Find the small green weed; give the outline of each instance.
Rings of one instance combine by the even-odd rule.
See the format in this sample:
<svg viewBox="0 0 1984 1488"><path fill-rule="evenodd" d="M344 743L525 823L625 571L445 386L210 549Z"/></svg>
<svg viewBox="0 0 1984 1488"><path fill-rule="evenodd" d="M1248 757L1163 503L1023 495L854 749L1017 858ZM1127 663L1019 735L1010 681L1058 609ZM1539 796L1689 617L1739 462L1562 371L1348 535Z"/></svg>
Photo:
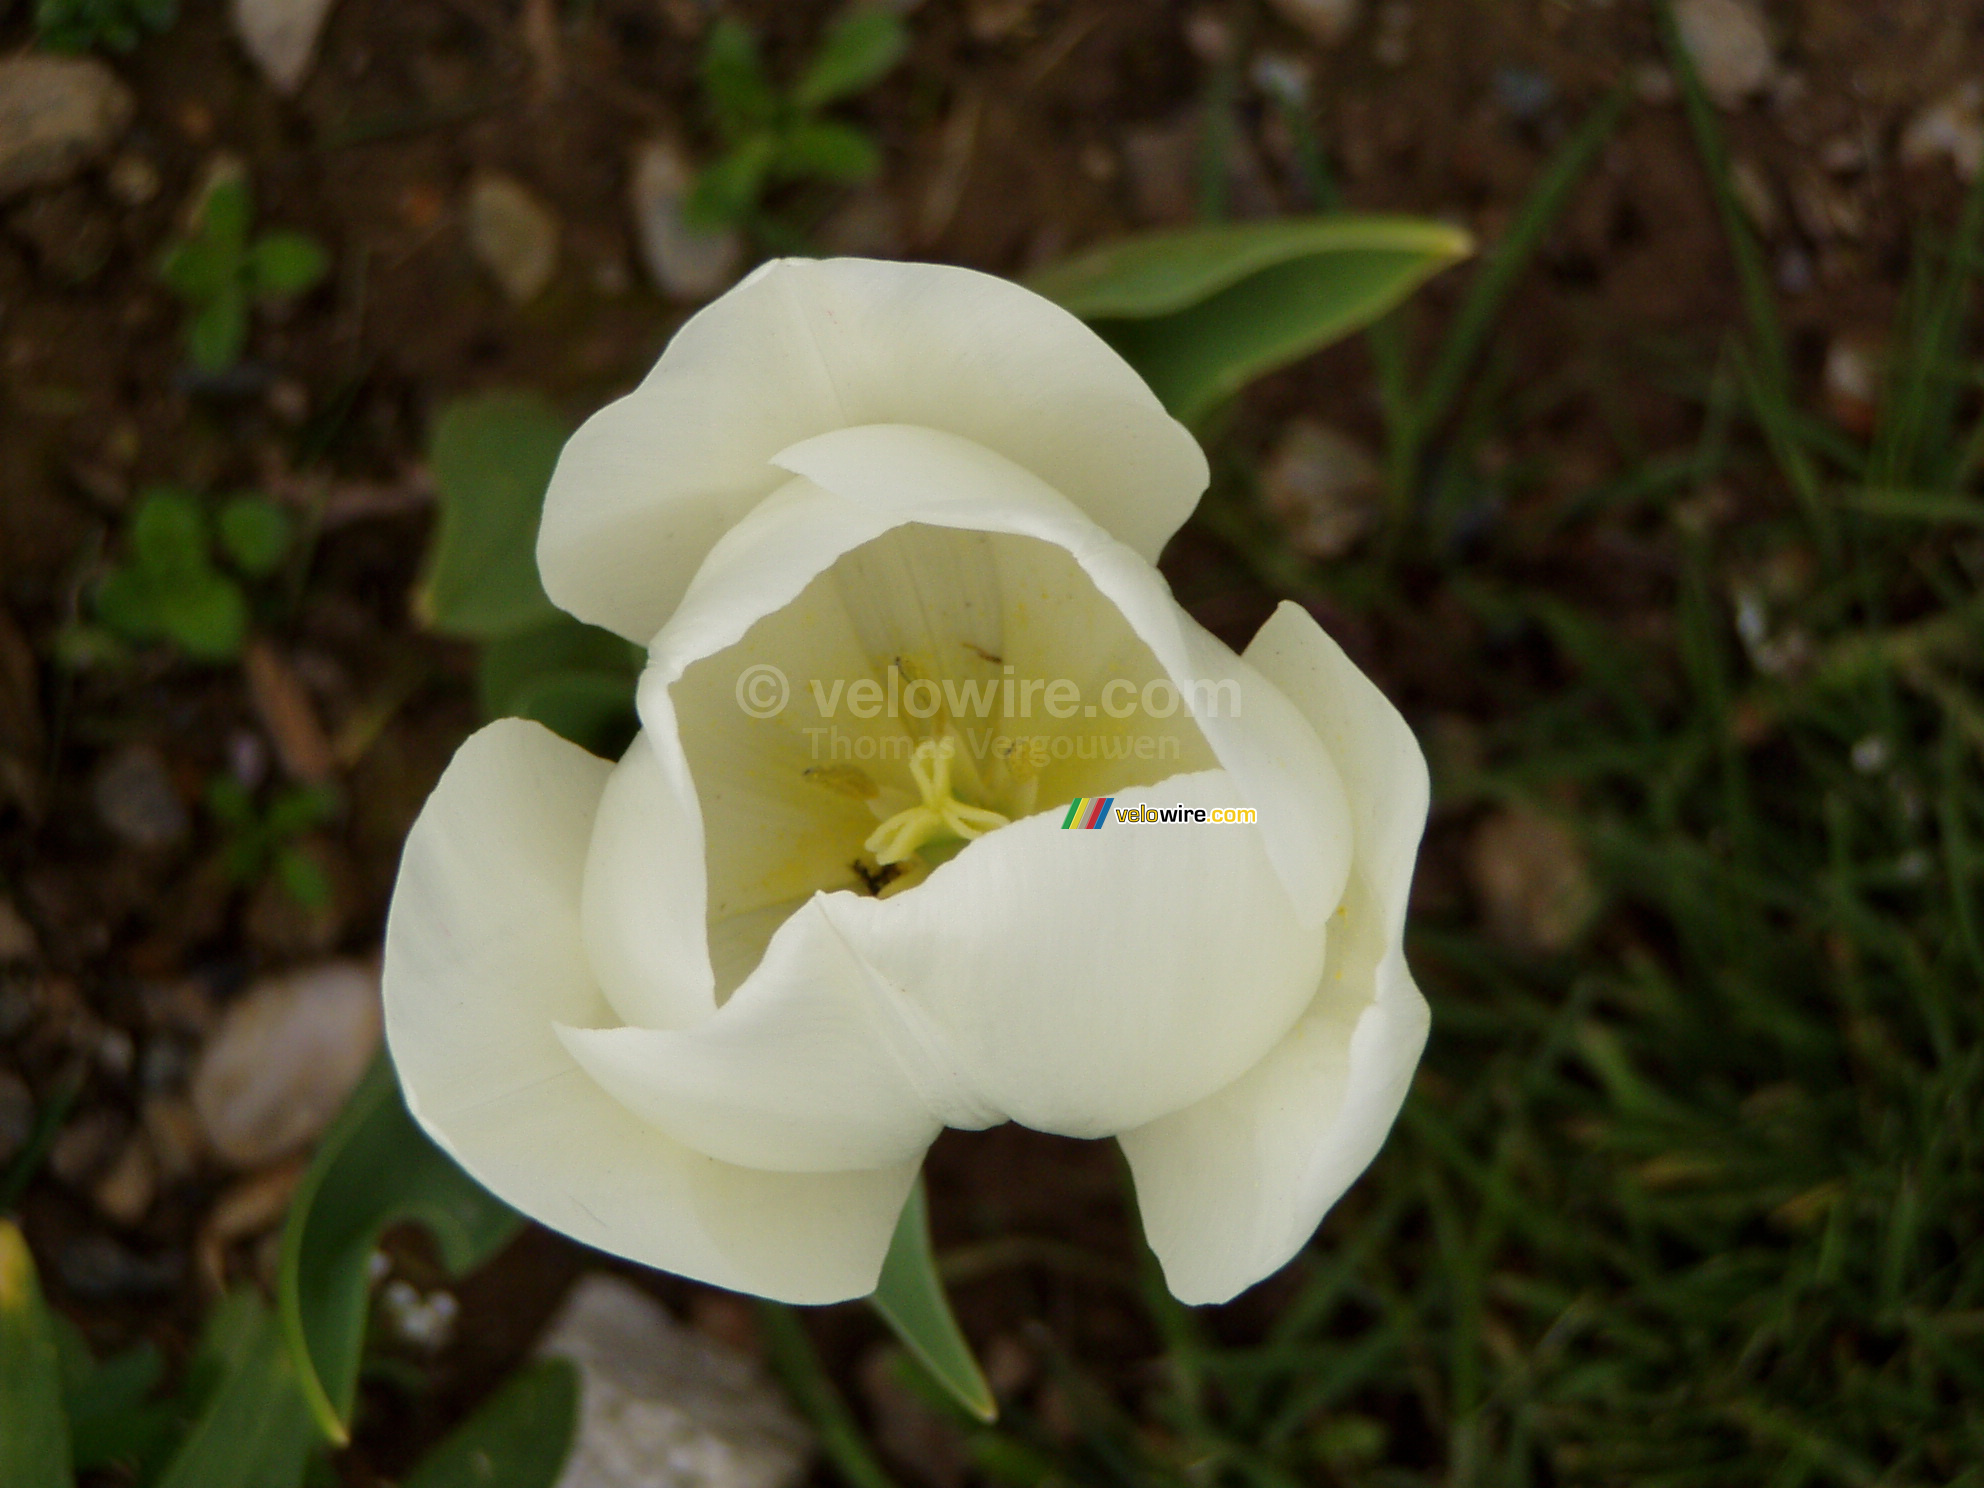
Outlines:
<svg viewBox="0 0 1984 1488"><path fill-rule="evenodd" d="M247 343L251 306L301 295L317 285L329 271L329 255L315 239L296 231L274 231L250 238L254 209L251 189L245 174L235 169L216 176L199 207L193 232L167 250L158 267L162 281L188 308L186 339L189 358L196 369L209 375L225 371L238 363Z"/></svg>
<svg viewBox="0 0 1984 1488"><path fill-rule="evenodd" d="M38 0L35 13L35 28L41 44L49 50L70 53L98 50L129 53L146 33L161 34L171 28L178 16L178 0Z"/></svg>
<svg viewBox="0 0 1984 1488"><path fill-rule="evenodd" d="M258 496L236 495L214 510L199 496L177 488L156 488L145 494L128 519L125 537L126 556L100 580L93 594L93 612L105 635L81 637L84 649L116 651L116 643L148 644L165 641L201 661L224 662L239 656L249 628L250 606L242 581L268 578L281 565L292 544L292 523L285 510Z"/></svg>
<svg viewBox="0 0 1984 1488"><path fill-rule="evenodd" d="M226 834L221 863L231 881L246 885L270 874L301 907L314 910L327 905L331 897L331 887L318 863L300 847L301 838L335 818L341 806L337 794L325 786L296 786L275 791L265 804L258 804L254 794L233 775L221 774L210 780L205 795L206 806Z"/></svg>
<svg viewBox="0 0 1984 1488"><path fill-rule="evenodd" d="M688 201L688 220L701 227L712 228L748 223L756 214L765 188L784 182L812 180L838 184L869 180L880 170L880 152L870 137L856 127L820 115L825 106L867 89L895 66L909 46L904 24L890 11L864 6L847 11L830 29L796 85L782 92L768 76L755 36L740 20L720 17L711 28L700 68L705 98L726 150L700 176Z"/></svg>

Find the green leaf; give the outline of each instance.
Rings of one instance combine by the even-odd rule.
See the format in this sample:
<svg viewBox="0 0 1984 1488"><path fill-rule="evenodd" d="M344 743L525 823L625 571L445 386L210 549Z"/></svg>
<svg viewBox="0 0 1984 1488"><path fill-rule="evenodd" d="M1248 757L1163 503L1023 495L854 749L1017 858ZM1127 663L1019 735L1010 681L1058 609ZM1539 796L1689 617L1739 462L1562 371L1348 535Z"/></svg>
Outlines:
<svg viewBox="0 0 1984 1488"><path fill-rule="evenodd" d="M92 605L98 619L110 630L127 640L142 643L159 639L163 633L154 598L152 585L142 570L126 567L113 569L98 584L92 596Z"/></svg>
<svg viewBox="0 0 1984 1488"><path fill-rule="evenodd" d="M189 1390L198 1400L196 1419L152 1488L299 1488L314 1442L308 1413L276 1323L258 1297L244 1290L223 1298L209 1315L206 1336L190 1373Z"/></svg>
<svg viewBox="0 0 1984 1488"><path fill-rule="evenodd" d="M279 567L291 541L293 525L288 512L271 501L256 496L243 495L232 498L221 507L217 523L221 546L235 566L244 573L256 577L266 577Z"/></svg>
<svg viewBox="0 0 1984 1488"><path fill-rule="evenodd" d="M517 1370L468 1420L419 1462L402 1488L551 1488L557 1481L575 1436L579 1399L579 1380L576 1368L566 1359L547 1359Z"/></svg>
<svg viewBox="0 0 1984 1488"><path fill-rule="evenodd" d="M195 369L210 374L223 372L237 364L246 346L248 335L248 297L238 282L228 282L198 308L188 326L188 356Z"/></svg>
<svg viewBox="0 0 1984 1488"><path fill-rule="evenodd" d="M69 1431L62 1399L62 1367L55 1329L41 1296L32 1256L20 1231L11 1221L0 1220L0 1482L11 1488L70 1488L72 1477Z"/></svg>
<svg viewBox="0 0 1984 1488"><path fill-rule="evenodd" d="M245 175L238 170L230 170L215 177L209 186L201 207L198 237L228 253L235 263L241 262L246 249L253 213L252 193Z"/></svg>
<svg viewBox="0 0 1984 1488"><path fill-rule="evenodd" d="M211 572L205 510L197 496L172 488L156 488L146 493L129 519L127 538L133 557L146 575L160 582L172 582L191 577L201 577Z"/></svg>
<svg viewBox="0 0 1984 1488"><path fill-rule="evenodd" d="M249 617L245 596L233 581L213 571L203 576L187 577L168 585L156 584L152 594L160 630L190 656L207 662L224 662L239 657L247 636Z"/></svg>
<svg viewBox="0 0 1984 1488"><path fill-rule="evenodd" d="M197 304L207 302L238 281L243 267L241 254L200 236L172 245L159 261L159 278L180 298Z"/></svg>
<svg viewBox="0 0 1984 1488"><path fill-rule="evenodd" d="M779 102L763 66L756 40L749 28L733 17L723 16L712 25L701 62L701 79L718 130L733 141L768 127L779 113Z"/></svg>
<svg viewBox="0 0 1984 1488"><path fill-rule="evenodd" d="M274 869L277 880L293 901L306 910L317 910L329 905L333 895L332 887L322 867L308 855L294 848L285 848L278 851L274 860Z"/></svg>
<svg viewBox="0 0 1984 1488"><path fill-rule="evenodd" d="M347 1442L369 1300L368 1261L380 1234L391 1225L414 1221L431 1231L448 1274L460 1277L489 1259L516 1233L520 1218L476 1183L424 1135L407 1112L389 1064L382 1055L373 1066L323 1140L292 1201L282 1238L277 1293L283 1335L318 1429L338 1445Z"/></svg>
<svg viewBox="0 0 1984 1488"><path fill-rule="evenodd" d="M255 292L259 295L276 297L298 295L312 288L324 278L330 268L330 259L324 248L314 239L300 232L279 231L266 234L257 240L250 251L248 265Z"/></svg>
<svg viewBox="0 0 1984 1488"><path fill-rule="evenodd" d="M442 632L486 641L535 627L561 615L545 595L536 570L535 543L546 487L570 427L567 422L539 398L525 393L487 393L458 400L443 409L433 429L429 458L437 488L440 521L414 605L423 620Z"/></svg>
<svg viewBox="0 0 1984 1488"><path fill-rule="evenodd" d="M74 1460L77 1471L144 1461L162 1455L178 1424L176 1411L169 1401L147 1402L165 1372L162 1358L153 1344L144 1341L98 1365L90 1359L78 1333L75 1339L79 1367L64 1392Z"/></svg>
<svg viewBox="0 0 1984 1488"><path fill-rule="evenodd" d="M981 1421L991 1423L998 1415L996 1400L950 1308L932 1251L924 1184L919 1177L905 1205L870 1303L937 1383L968 1412Z"/></svg>
<svg viewBox="0 0 1984 1488"><path fill-rule="evenodd" d="M781 144L774 135L762 134L747 138L700 172L685 204L684 221L693 228L708 231L735 224L747 217L756 205L766 177L778 153Z"/></svg>
<svg viewBox="0 0 1984 1488"><path fill-rule="evenodd" d="M895 13L875 6L861 6L848 11L829 29L816 56L793 92L793 101L803 109L812 109L863 90L881 78L899 62L909 47L909 33Z"/></svg>
<svg viewBox="0 0 1984 1488"><path fill-rule="evenodd" d="M551 625L489 643L483 651L478 670L478 690L485 717L515 716L535 719L567 739L606 757L619 754L639 727L634 712L634 689L644 658L642 651L610 632L563 617Z"/></svg>
<svg viewBox="0 0 1984 1488"><path fill-rule="evenodd" d="M859 182L873 178L881 168L880 150L864 132L851 126L827 121L813 121L795 125L781 140L775 163L778 174L789 177L807 177L841 183Z"/></svg>
<svg viewBox="0 0 1984 1488"><path fill-rule="evenodd" d="M1382 316L1427 278L1471 251L1467 234L1441 224L1399 217L1332 216L1208 226L1137 236L1052 267L1032 279L1031 286L1091 322L1142 374L1175 416L1192 423L1255 378L1315 351Z"/></svg>

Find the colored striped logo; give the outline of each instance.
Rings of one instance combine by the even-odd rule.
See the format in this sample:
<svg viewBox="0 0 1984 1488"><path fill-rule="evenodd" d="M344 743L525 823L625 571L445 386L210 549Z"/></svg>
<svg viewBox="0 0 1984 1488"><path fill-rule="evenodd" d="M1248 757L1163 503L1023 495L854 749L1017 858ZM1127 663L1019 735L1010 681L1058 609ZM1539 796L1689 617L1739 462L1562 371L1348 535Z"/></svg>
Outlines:
<svg viewBox="0 0 1984 1488"><path fill-rule="evenodd" d="M1098 830L1106 823L1114 797L1097 798L1074 798L1062 823L1063 829Z"/></svg>

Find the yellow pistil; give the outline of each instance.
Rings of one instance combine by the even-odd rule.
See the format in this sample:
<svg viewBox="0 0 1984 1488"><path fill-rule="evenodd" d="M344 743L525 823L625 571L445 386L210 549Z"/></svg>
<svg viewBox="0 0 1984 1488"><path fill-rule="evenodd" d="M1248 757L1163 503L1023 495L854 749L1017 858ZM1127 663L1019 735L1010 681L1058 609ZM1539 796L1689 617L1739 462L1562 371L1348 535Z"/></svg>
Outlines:
<svg viewBox="0 0 1984 1488"><path fill-rule="evenodd" d="M952 792L952 762L956 747L953 739L919 742L910 758L909 767L920 794L920 802L889 817L865 840L864 847L883 866L904 862L932 843L969 841L1009 823L1009 818L997 812L958 801Z"/></svg>

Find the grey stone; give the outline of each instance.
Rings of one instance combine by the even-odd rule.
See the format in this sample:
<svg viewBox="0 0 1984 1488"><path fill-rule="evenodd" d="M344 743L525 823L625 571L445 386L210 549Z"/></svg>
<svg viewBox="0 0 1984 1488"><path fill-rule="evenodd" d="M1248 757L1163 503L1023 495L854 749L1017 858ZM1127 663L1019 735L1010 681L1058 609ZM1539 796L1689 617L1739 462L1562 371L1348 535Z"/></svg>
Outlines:
<svg viewBox="0 0 1984 1488"><path fill-rule="evenodd" d="M1734 109L1769 87L1777 75L1777 59L1760 8L1749 0L1677 0L1673 10L1683 43L1697 71L1704 91L1722 108Z"/></svg>
<svg viewBox="0 0 1984 1488"><path fill-rule="evenodd" d="M316 45L334 0L234 0L230 8L234 31L242 46L268 81L281 93L292 94L298 90L314 62Z"/></svg>
<svg viewBox="0 0 1984 1488"><path fill-rule="evenodd" d="M109 68L95 59L23 55L0 60L0 200L34 187L62 181L110 152L129 124L135 107L132 95Z"/></svg>
<svg viewBox="0 0 1984 1488"><path fill-rule="evenodd" d="M1262 471L1261 499L1287 535L1289 544L1308 557L1327 560L1349 552L1377 523L1382 493L1382 473L1375 459L1355 440L1338 430L1310 420L1297 419L1285 429Z"/></svg>
<svg viewBox="0 0 1984 1488"><path fill-rule="evenodd" d="M677 1323L658 1302L619 1277L597 1272L578 1281L539 1346L540 1353L568 1358L578 1366L583 1384L578 1436L556 1488L788 1488L802 1478L812 1453L811 1435L753 1360Z"/></svg>
<svg viewBox="0 0 1984 1488"><path fill-rule="evenodd" d="M1927 106L1911 119L1900 139L1899 156L1905 164L1918 164L1941 158L1947 159L1963 180L1974 180L1984 162L1984 84L1972 79Z"/></svg>
<svg viewBox="0 0 1984 1488"><path fill-rule="evenodd" d="M227 1009L199 1061L192 1082L192 1100L208 1142L223 1159L242 1167L257 1167L295 1151L315 1139L333 1119L375 1055L381 1038L381 1010L377 972L354 962L327 962L258 983Z"/></svg>
<svg viewBox="0 0 1984 1488"><path fill-rule="evenodd" d="M715 296L736 279L743 260L743 242L733 229L706 230L690 226L683 215L696 173L683 152L668 139L652 139L639 146L634 153L629 179L629 201L642 261L654 283L666 296L698 301Z"/></svg>
<svg viewBox="0 0 1984 1488"><path fill-rule="evenodd" d="M469 240L474 253L512 303L520 306L533 300L549 286L558 268L560 226L556 217L529 188L508 175L489 173L478 176L470 186L467 205Z"/></svg>
<svg viewBox="0 0 1984 1488"><path fill-rule="evenodd" d="M136 744L117 752L98 770L92 785L92 801L102 822L125 843L142 850L172 847L190 832L190 815L175 788L161 754L150 745Z"/></svg>

